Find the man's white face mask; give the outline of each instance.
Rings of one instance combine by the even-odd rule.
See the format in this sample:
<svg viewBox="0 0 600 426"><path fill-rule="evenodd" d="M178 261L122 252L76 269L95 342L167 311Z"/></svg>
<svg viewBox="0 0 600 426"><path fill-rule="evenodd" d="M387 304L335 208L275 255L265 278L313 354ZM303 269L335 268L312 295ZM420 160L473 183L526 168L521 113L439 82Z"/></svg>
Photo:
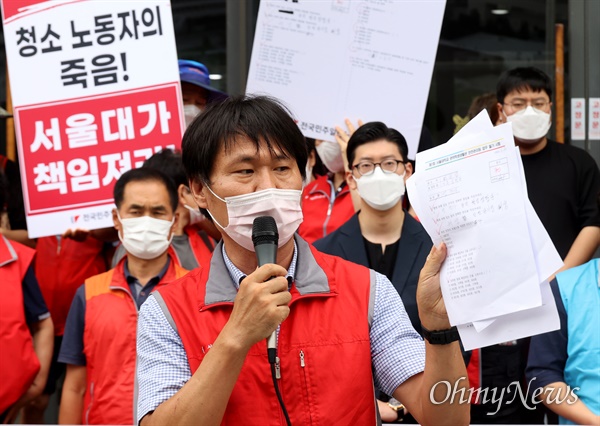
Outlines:
<svg viewBox="0 0 600 426"><path fill-rule="evenodd" d="M507 121L512 123L513 135L521 141L525 143L536 143L546 136L551 126L551 116L550 114L535 108L531 106L527 106L526 109L517 112L509 116L505 114Z"/></svg>
<svg viewBox="0 0 600 426"><path fill-rule="evenodd" d="M173 237L171 230L175 217L171 221L159 219L148 216L121 219L117 211L117 215L121 223L122 229L119 233L119 238L127 252L138 258L147 260L156 258L163 254L168 248Z"/></svg>
<svg viewBox="0 0 600 426"><path fill-rule="evenodd" d="M402 198L405 192L404 175L406 174L399 175L396 173L384 173L380 166L376 166L372 174L355 179L357 185L357 189L360 196L369 206L376 210L385 211L395 206Z"/></svg>
<svg viewBox="0 0 600 426"><path fill-rule="evenodd" d="M323 141L315 148L319 156L323 163L330 172L335 173L344 171L344 164L341 149L338 143L334 141Z"/></svg>
<svg viewBox="0 0 600 426"><path fill-rule="evenodd" d="M203 111L202 109L193 104L187 104L185 105L184 106L184 113L186 128L191 124L195 117Z"/></svg>
<svg viewBox="0 0 600 426"><path fill-rule="evenodd" d="M196 205L196 208L193 208L187 205L183 206L189 211L190 217L190 225L193 225L203 221L205 219L204 215L200 212L199 208Z"/></svg>

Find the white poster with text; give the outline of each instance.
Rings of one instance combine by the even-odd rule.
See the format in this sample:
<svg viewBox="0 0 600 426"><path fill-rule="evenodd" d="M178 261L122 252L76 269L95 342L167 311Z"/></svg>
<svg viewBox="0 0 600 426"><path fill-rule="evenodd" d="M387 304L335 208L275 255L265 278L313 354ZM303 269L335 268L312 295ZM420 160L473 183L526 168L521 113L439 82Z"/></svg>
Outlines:
<svg viewBox="0 0 600 426"><path fill-rule="evenodd" d="M355 123L361 118L364 122L381 121L401 132L408 142L410 158L414 158L418 146L445 7L445 0L424 1L418 0L336 0L306 1L262 0L260 6L246 91L249 94L267 94L278 98L291 108L305 137L334 141L335 126L342 126L346 117Z"/></svg>
<svg viewBox="0 0 600 426"><path fill-rule="evenodd" d="M123 172L138 167L152 154L166 147L179 148L184 127L176 48L170 2L166 0L156 0L151 2L82 0L45 1L39 0L1 0L3 23L23 189L29 236L33 238L59 234L70 228L94 229L112 226L113 185Z"/></svg>

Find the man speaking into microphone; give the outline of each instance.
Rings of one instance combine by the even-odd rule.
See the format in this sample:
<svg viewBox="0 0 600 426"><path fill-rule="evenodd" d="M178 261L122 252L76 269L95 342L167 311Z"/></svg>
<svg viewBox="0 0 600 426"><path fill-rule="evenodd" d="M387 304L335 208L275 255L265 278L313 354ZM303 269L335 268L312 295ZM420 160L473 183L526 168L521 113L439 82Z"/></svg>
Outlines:
<svg viewBox="0 0 600 426"><path fill-rule="evenodd" d="M458 389L469 387L455 329L450 328L439 285L439 269L446 255L445 247L433 249L420 275L417 302L426 342L414 331L398 295L388 278L367 268L319 252L294 233L302 221L301 192L307 158L305 139L285 108L273 99L262 97L236 97L210 106L188 128L183 139L183 159L192 192L199 207L206 210L221 232L223 241L216 247L210 264L153 293L142 307L139 315L137 376L138 386L137 420L142 425L294 424L354 425L377 424L374 384L403 403L421 424L468 424L470 407L456 398L446 398L447 386L434 386L440 382L448 382ZM256 217L273 217L277 240L274 263L259 262L256 255L253 227ZM275 347L267 352L268 337Z"/></svg>

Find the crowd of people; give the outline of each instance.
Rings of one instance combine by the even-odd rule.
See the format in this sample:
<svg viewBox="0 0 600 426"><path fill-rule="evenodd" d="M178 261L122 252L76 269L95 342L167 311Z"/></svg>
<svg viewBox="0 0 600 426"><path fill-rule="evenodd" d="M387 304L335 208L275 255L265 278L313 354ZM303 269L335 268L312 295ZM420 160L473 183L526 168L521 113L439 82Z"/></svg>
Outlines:
<svg viewBox="0 0 600 426"><path fill-rule="evenodd" d="M547 138L552 122L552 82L542 71L531 67L511 69L500 77L496 91L474 99L469 119L485 108L495 124L511 122L524 167L529 198L565 264L550 280L561 321L561 330L464 352L456 327L451 327L441 294L439 272L448 250L443 244L435 248L405 194L405 183L415 169L403 134L381 122L344 122L333 141L305 139L287 109L275 99L259 96L229 96L211 87L207 67L195 61L179 60L186 126L181 151L162 150L140 167L123 173L114 186L113 228L95 230L71 229L61 235L30 239L27 233L17 164L0 156L0 203L2 218L0 245L0 278L6 294L0 301L0 421L42 424L50 396L59 390L59 424L338 424L411 423L434 424L525 424L562 423L600 424L600 277L597 259L592 259L600 244L600 172L594 159L583 150ZM254 253L253 220L259 216L273 216L279 237L274 262L260 266ZM508 389L517 382L529 391L527 399L483 400L475 395L465 401L446 399L439 382L453 383L455 391L471 388ZM573 389L577 398L559 403L556 395ZM266 338L275 335L276 347L267 350Z"/></svg>

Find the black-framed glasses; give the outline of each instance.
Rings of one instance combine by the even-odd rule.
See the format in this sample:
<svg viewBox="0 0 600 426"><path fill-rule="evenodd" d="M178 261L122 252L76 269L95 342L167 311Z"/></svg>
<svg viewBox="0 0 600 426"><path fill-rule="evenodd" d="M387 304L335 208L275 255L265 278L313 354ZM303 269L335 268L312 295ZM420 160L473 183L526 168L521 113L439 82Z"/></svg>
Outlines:
<svg viewBox="0 0 600 426"><path fill-rule="evenodd" d="M406 163L405 161L393 159L388 159L381 162L376 163L369 161L362 161L353 167L353 169L356 169L361 176L366 176L371 175L374 171L376 166L379 166L383 172L388 174L395 173L398 169L401 163L402 166L400 170L404 171L404 166Z"/></svg>
<svg viewBox="0 0 600 426"><path fill-rule="evenodd" d="M524 110L529 104L534 108L540 110L545 110L550 103L549 101L543 100L535 100L530 103L524 100L516 100L511 103L504 103L504 105L510 106L513 110L518 111Z"/></svg>

